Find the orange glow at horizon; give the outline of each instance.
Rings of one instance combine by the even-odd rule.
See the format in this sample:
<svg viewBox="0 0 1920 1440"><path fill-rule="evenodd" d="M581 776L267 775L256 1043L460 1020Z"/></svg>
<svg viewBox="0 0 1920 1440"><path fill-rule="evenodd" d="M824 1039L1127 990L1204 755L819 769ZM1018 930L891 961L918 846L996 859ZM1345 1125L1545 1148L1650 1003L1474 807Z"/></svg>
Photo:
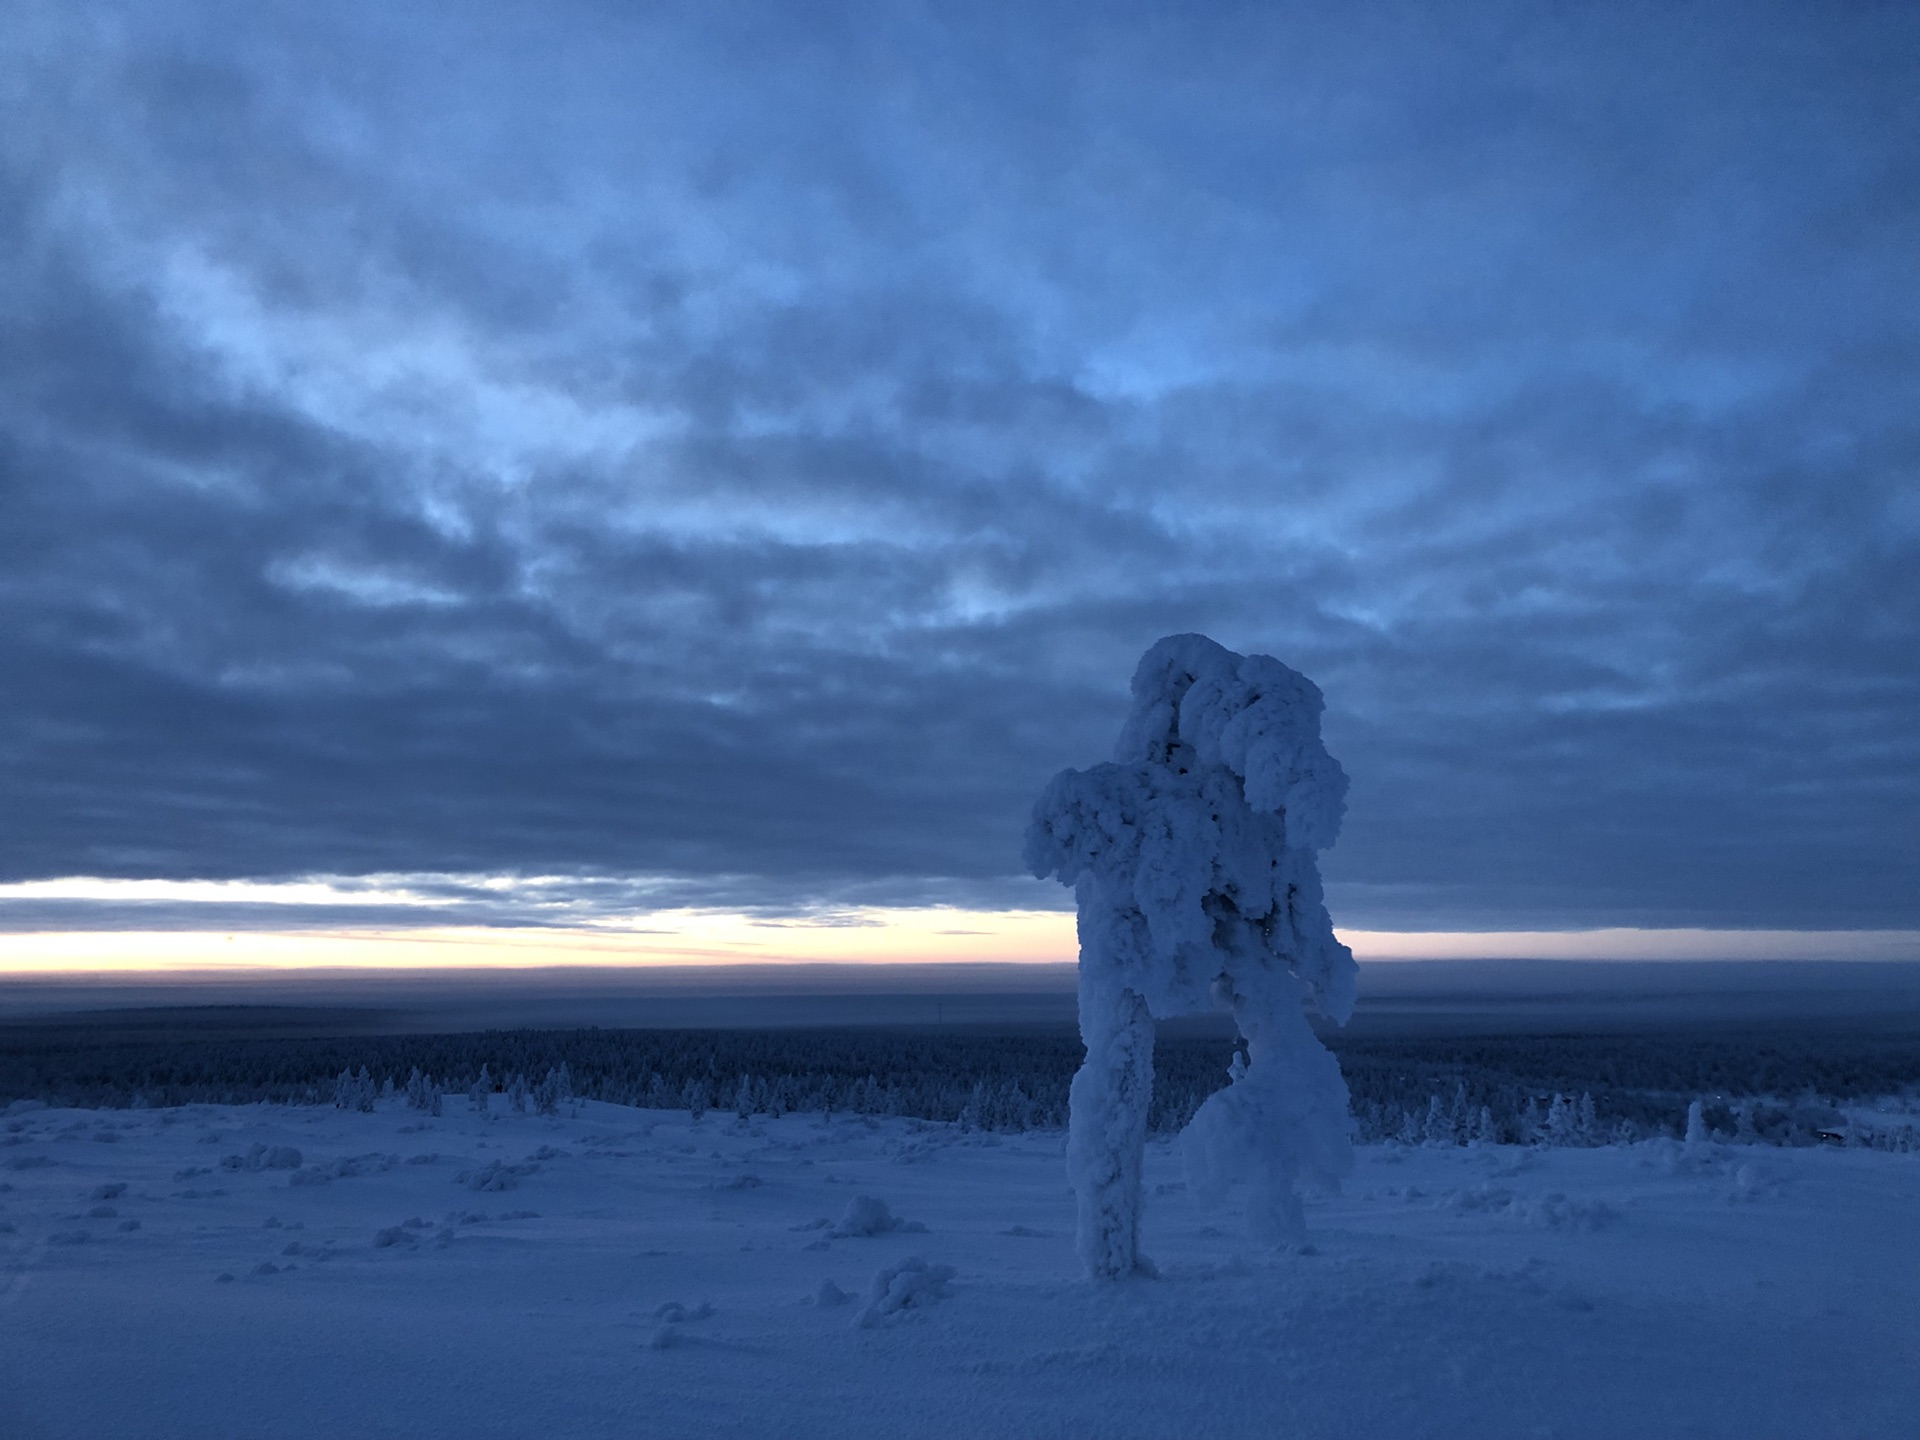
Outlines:
<svg viewBox="0 0 1920 1440"><path fill-rule="evenodd" d="M768 919L701 911L657 912L634 927L477 927L165 931L75 930L0 934L0 976L69 973L308 969L439 969L841 963L1063 963L1077 958L1074 915L1055 911L978 912L928 908L866 911L827 918ZM1920 931L1599 930L1575 931L1445 932L1340 931L1340 936L1361 959L1920 959Z"/></svg>

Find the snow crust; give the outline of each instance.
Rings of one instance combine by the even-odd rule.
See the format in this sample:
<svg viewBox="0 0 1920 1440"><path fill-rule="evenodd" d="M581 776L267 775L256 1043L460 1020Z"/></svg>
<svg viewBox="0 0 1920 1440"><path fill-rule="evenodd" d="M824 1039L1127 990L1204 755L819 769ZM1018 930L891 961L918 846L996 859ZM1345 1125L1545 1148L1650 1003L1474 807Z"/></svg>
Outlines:
<svg viewBox="0 0 1920 1440"><path fill-rule="evenodd" d="M1146 652L1133 676L1131 709L1110 763L1056 775L1036 803L1024 850L1029 869L1074 887L1078 905L1080 1022L1088 1054L1071 1090L1069 1172L1080 1200L1077 1245L1090 1274L1115 1277L1140 1269L1141 1157L1152 1084L1153 1020L1221 1008L1231 1009L1245 1043L1245 1062L1195 1116L1185 1138L1196 1191L1218 1202L1237 1181L1252 1192L1250 1222L1257 1237L1272 1242L1300 1239L1304 1220L1299 1185L1335 1186L1351 1167L1347 1090L1335 1060L1310 1029L1308 1007L1343 1024L1353 1011L1357 970L1351 952L1334 937L1318 871L1317 852L1335 843L1344 813L1347 777L1320 740L1323 697L1313 682L1270 656L1237 654L1202 635L1163 638Z"/></svg>

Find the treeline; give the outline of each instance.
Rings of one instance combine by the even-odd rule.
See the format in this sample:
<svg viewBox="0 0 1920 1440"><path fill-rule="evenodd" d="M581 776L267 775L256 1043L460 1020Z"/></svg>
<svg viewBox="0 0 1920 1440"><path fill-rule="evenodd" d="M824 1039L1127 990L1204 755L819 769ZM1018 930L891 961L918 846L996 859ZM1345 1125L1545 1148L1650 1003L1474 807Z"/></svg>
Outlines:
<svg viewBox="0 0 1920 1440"><path fill-rule="evenodd" d="M917 1117L987 1130L1058 1128L1066 1124L1068 1084L1083 1052L1072 1032L873 1029L787 1031L537 1030L280 1040L238 1039L151 1040L74 1031L14 1031L0 1037L0 1102L24 1097L81 1107L215 1103L370 1104L389 1093L426 1108L443 1095L470 1095L469 1103L549 1110L558 1094L645 1107L759 1114L834 1112ZM1360 1137L1423 1143L1602 1143L1684 1133L1688 1103L1700 1099L1707 1128L1723 1137L1775 1143L1812 1143L1841 1122L1835 1103L1920 1090L1920 1039L1757 1036L1748 1038L1672 1034L1636 1037L1495 1037L1463 1040L1330 1038L1347 1076ZM1160 1134L1178 1130L1225 1080L1234 1045L1228 1040L1166 1035L1157 1046L1151 1126Z"/></svg>

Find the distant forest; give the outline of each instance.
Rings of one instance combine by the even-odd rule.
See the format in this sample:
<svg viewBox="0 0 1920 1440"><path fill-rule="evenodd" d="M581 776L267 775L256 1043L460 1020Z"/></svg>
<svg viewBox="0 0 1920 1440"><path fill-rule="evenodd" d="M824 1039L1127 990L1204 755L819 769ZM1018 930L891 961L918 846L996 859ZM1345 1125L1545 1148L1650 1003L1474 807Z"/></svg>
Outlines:
<svg viewBox="0 0 1920 1440"><path fill-rule="evenodd" d="M192 1103L372 1104L384 1094L420 1105L546 1106L575 1096L634 1106L740 1113L835 1112L916 1117L988 1131L1064 1127L1069 1081L1084 1052L1076 1036L1064 1029L547 1030L298 1039L149 1038L72 1026L0 1028L0 1104L21 1098L82 1107L169 1106ZM1605 1143L1684 1133L1689 1102L1700 1099L1708 1129L1727 1139L1810 1145L1844 1125L1836 1104L1890 1096L1920 1097L1920 1038L1670 1035L1330 1040L1348 1080L1359 1137L1423 1143ZM1156 1050L1152 1127L1158 1133L1176 1132L1226 1079L1233 1041L1163 1035ZM1853 1130L1851 1140L1909 1149L1920 1143L1911 1120L1891 1117L1886 1127Z"/></svg>

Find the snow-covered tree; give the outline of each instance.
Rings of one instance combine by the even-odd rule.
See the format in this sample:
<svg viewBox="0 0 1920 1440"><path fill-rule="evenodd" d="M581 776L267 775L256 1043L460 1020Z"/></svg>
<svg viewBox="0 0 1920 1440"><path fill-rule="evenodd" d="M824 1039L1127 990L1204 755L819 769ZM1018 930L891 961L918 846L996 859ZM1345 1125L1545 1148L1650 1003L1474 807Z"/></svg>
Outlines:
<svg viewBox="0 0 1920 1440"><path fill-rule="evenodd" d="M1334 1184L1351 1168L1347 1089L1337 1063L1308 1026L1307 1007L1343 1023L1352 1011L1356 969L1351 953L1333 937L1315 854L1334 843L1343 815L1347 777L1320 742L1321 694L1311 681L1269 656L1241 656L1198 634L1163 639L1145 654L1132 682L1133 705L1111 763L1057 775L1037 802L1025 847L1030 870L1074 886L1079 907L1079 1027L1088 1052L1070 1090L1069 1170L1079 1202L1078 1245L1091 1274L1116 1277L1140 1268L1141 1171L1153 1072L1154 1019L1220 1008L1230 1009L1245 1043L1247 1063L1195 1113L1184 1136L1190 1179L1202 1196L1217 1197L1236 1179L1251 1183L1253 1225L1264 1239L1292 1238L1303 1228L1297 1180Z"/></svg>
<svg viewBox="0 0 1920 1440"><path fill-rule="evenodd" d="M1568 1146L1576 1143L1577 1110L1575 1104L1556 1091L1546 1118L1545 1131L1548 1144L1555 1146Z"/></svg>
<svg viewBox="0 0 1920 1440"><path fill-rule="evenodd" d="M483 1114L488 1112L493 1086L493 1082L488 1065L483 1063L480 1071L469 1090L468 1094L470 1109Z"/></svg>
<svg viewBox="0 0 1920 1440"><path fill-rule="evenodd" d="M959 1128L964 1132L972 1132L985 1128L987 1112L990 1101L989 1091L985 1081L980 1079L973 1087L968 1100L962 1108L958 1117Z"/></svg>
<svg viewBox="0 0 1920 1440"><path fill-rule="evenodd" d="M1529 1095L1526 1105L1518 1118L1517 1126L1519 1143L1530 1145L1540 1143L1545 1133L1545 1121L1537 1096Z"/></svg>
<svg viewBox="0 0 1920 1440"><path fill-rule="evenodd" d="M1699 1146L1708 1142L1709 1135L1704 1116L1704 1105L1699 1099L1694 1099L1688 1106L1686 1121L1685 1142L1690 1146Z"/></svg>
<svg viewBox="0 0 1920 1440"><path fill-rule="evenodd" d="M374 1110L378 1092L377 1085L367 1067L363 1064L357 1074L350 1069L343 1068L335 1082L334 1103L336 1107L369 1113Z"/></svg>
<svg viewBox="0 0 1920 1440"><path fill-rule="evenodd" d="M1479 1110L1473 1133L1473 1139L1476 1144L1491 1145L1499 1143L1499 1133L1491 1109L1483 1104Z"/></svg>
<svg viewBox="0 0 1920 1440"><path fill-rule="evenodd" d="M559 1068L550 1068L546 1076L533 1091L537 1112L543 1115L558 1115L561 1103L571 1097L571 1081L569 1068L563 1063Z"/></svg>

